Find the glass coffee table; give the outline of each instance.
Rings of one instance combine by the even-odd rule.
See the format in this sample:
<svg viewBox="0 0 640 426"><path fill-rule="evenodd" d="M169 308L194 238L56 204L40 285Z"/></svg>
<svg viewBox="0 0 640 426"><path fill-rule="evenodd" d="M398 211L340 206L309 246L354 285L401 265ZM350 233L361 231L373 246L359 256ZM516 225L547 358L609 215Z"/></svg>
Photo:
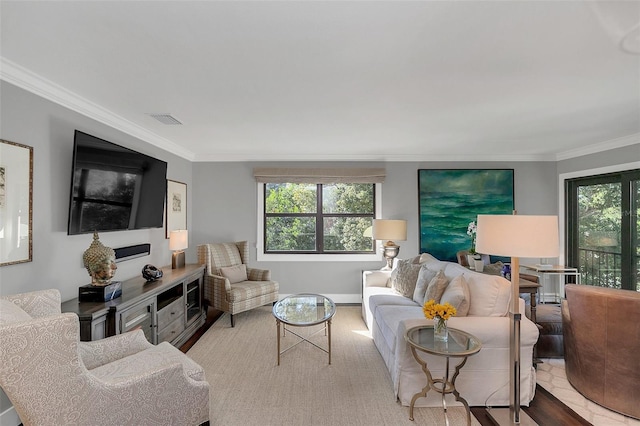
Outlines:
<svg viewBox="0 0 640 426"><path fill-rule="evenodd" d="M462 402L466 410L467 424L471 426L471 418L469 405L465 399L461 397L455 386L456 379L467 360L467 357L475 354L480 351L482 344L476 337L463 331L448 327L448 338L446 342L434 340L434 328L431 324L427 326L417 326L410 329L405 333L405 339L410 346L413 356L420 365L427 378L427 385L419 392L414 395L411 401L409 416L410 420L414 420L413 411L416 400L421 397L425 397L430 389L442 394L442 402L446 425L449 425L445 395L453 394L456 400ZM445 377L441 379L433 379L426 362L418 355L417 350L433 355L445 357L446 361L445 372ZM452 356L463 360L455 366L455 373L449 380L449 360Z"/></svg>
<svg viewBox="0 0 640 426"><path fill-rule="evenodd" d="M298 294L288 296L275 303L272 311L276 320L277 330L277 364L280 365L280 357L283 353L305 341L328 354L328 363L331 364L331 319L335 315L336 309L335 303L327 297L317 294ZM300 335L295 332L288 326L297 327L305 327L321 324L324 326L305 337ZM281 336L284 336L287 331L296 336L301 340L281 351ZM327 338L328 348L326 349L309 340L309 338L322 331L324 331Z"/></svg>

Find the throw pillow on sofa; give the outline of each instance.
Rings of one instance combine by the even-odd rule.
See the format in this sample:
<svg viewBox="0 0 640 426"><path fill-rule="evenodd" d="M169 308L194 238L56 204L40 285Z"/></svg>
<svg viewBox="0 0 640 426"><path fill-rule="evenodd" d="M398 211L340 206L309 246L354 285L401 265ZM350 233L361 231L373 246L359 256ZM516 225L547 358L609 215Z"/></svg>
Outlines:
<svg viewBox="0 0 640 426"><path fill-rule="evenodd" d="M413 296L417 280L421 265L413 263L411 259L398 261L396 268L392 272L390 279L392 288L403 296L411 299Z"/></svg>
<svg viewBox="0 0 640 426"><path fill-rule="evenodd" d="M435 276L437 274L437 270L429 269L427 265L422 265L422 267L420 268L416 284L413 296L413 300L417 303L421 305L424 303L425 294L428 286L431 281Z"/></svg>
<svg viewBox="0 0 640 426"><path fill-rule="evenodd" d="M449 282L447 278L442 270L439 270L430 282L426 290L424 298L423 303L433 299L436 303L440 303L441 298Z"/></svg>
<svg viewBox="0 0 640 426"><path fill-rule="evenodd" d="M440 304L449 303L457 310L456 316L460 317L467 316L470 305L470 294L468 285L463 275L458 275L448 284L440 300Z"/></svg>

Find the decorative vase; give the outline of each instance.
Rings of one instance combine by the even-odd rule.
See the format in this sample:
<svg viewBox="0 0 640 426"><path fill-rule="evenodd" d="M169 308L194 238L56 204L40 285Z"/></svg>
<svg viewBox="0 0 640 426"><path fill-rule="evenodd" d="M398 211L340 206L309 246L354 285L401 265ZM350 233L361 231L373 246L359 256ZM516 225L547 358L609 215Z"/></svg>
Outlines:
<svg viewBox="0 0 640 426"><path fill-rule="evenodd" d="M470 269L475 269L475 262L474 255L468 254L467 257L467 262L468 264Z"/></svg>
<svg viewBox="0 0 640 426"><path fill-rule="evenodd" d="M481 258L480 260L474 259L475 267L476 272L482 272L484 268L484 262Z"/></svg>
<svg viewBox="0 0 640 426"><path fill-rule="evenodd" d="M447 342L448 340L447 321L444 319L437 316L434 319L434 341L438 342Z"/></svg>

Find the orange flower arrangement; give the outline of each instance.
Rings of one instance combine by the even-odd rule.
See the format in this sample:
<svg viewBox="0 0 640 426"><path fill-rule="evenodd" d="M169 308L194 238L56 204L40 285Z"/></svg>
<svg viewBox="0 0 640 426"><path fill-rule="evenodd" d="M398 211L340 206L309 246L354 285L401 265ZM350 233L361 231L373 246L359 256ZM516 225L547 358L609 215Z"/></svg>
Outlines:
<svg viewBox="0 0 640 426"><path fill-rule="evenodd" d="M450 303L438 304L435 303L435 300L431 299L423 304L423 311L426 318L431 319L438 318L443 320L447 320L451 317L456 315L457 311Z"/></svg>
<svg viewBox="0 0 640 426"><path fill-rule="evenodd" d="M457 311L450 303L438 304L435 303L435 300L431 299L423 304L423 311L426 318L434 320L434 326L439 332L445 325L445 321L451 317L456 315Z"/></svg>

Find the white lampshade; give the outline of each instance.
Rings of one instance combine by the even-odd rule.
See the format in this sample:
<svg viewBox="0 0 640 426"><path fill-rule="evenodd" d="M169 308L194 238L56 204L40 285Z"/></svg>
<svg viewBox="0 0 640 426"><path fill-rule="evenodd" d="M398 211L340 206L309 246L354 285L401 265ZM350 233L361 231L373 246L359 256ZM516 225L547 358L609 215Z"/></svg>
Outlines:
<svg viewBox="0 0 640 426"><path fill-rule="evenodd" d="M478 215L477 222L476 245L476 252L501 256L539 258L557 257L559 253L559 244L558 217L553 215Z"/></svg>
<svg viewBox="0 0 640 426"><path fill-rule="evenodd" d="M169 249L173 251L177 251L182 250L188 248L188 230L177 230L170 232L169 245Z"/></svg>
<svg viewBox="0 0 640 426"><path fill-rule="evenodd" d="M373 224L372 235L375 240L405 241L407 237L407 225L406 220L404 220L374 219Z"/></svg>

